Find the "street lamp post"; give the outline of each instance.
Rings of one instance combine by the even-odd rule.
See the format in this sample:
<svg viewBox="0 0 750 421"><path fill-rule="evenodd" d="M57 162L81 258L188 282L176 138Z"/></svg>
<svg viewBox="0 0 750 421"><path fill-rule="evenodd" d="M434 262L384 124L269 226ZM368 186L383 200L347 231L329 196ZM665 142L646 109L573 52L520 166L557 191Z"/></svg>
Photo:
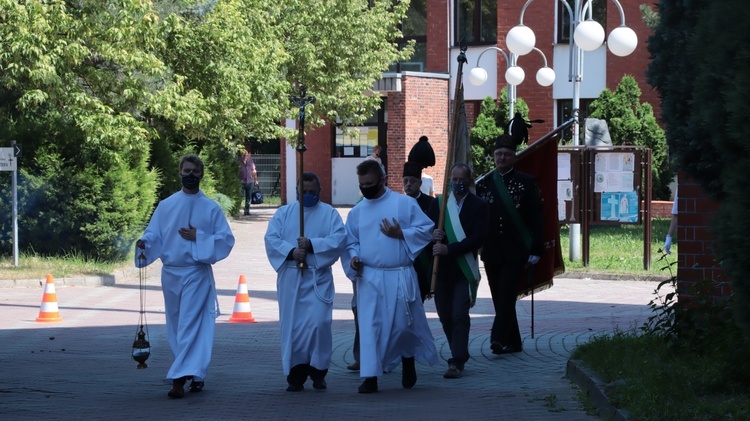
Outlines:
<svg viewBox="0 0 750 421"><path fill-rule="evenodd" d="M573 128L573 141L575 145L581 145L579 113L580 103L580 84L583 78L583 52L596 50L603 44L605 36L604 30L600 24L592 19L592 0L573 0L572 10L568 1L559 0L567 10L570 17L570 38L571 42L569 68L569 81L573 83L573 96L572 100L573 114L576 119ZM523 19L526 9L535 0L528 0L524 5L521 11L519 24L510 30L506 37L506 43L511 53L521 56L530 53L535 47L536 37L531 29L523 24ZM612 0L618 8L620 15L621 25L612 31L607 40L607 46L612 53L618 56L626 56L632 53L637 45L637 36L633 30L625 25L625 19L622 7L618 0ZM580 224L570 224L570 261L580 260Z"/></svg>
<svg viewBox="0 0 750 421"><path fill-rule="evenodd" d="M488 47L481 52L478 56L475 67L469 72L469 82L475 86L480 86L486 82L488 78L486 70L480 67L479 63L482 57L486 52L494 50L503 55L507 66L505 77L507 84L507 97L509 108L509 117L512 118L514 114L514 106L516 99L516 86L523 82L525 78L525 72L521 67L517 65L517 58L515 54L508 54L503 50L497 47ZM533 47L532 49L538 52L542 57L544 61L544 66L537 71L536 78L538 84L542 86L550 86L555 81L555 74L553 70L548 67L546 57L540 49Z"/></svg>

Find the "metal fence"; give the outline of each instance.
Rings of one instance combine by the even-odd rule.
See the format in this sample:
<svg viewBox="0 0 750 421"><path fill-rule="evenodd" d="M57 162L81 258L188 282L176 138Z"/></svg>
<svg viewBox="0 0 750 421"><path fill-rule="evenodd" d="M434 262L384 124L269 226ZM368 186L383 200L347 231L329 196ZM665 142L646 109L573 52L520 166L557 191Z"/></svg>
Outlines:
<svg viewBox="0 0 750 421"><path fill-rule="evenodd" d="M276 196L280 195L281 185L281 175L280 154L253 154L252 157L254 161L261 191L264 196Z"/></svg>

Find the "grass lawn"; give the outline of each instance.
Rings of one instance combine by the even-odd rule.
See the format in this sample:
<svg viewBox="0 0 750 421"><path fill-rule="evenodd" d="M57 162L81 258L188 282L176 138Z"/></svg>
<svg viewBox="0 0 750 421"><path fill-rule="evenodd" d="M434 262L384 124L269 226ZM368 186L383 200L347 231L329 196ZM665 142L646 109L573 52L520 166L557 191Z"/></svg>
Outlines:
<svg viewBox="0 0 750 421"><path fill-rule="evenodd" d="M617 407L627 410L632 420L676 421L693 420L750 420L750 342L734 327L726 326L690 339L683 338L670 342L656 334L642 334L638 332L619 332L612 336L602 336L576 348L571 358L582 360L609 385L606 390L611 402Z"/></svg>
<svg viewBox="0 0 750 421"><path fill-rule="evenodd" d="M652 226L652 268L647 271L643 271L643 226L624 225L620 226L596 226L591 229L590 265L584 268L581 261L570 262L568 258L569 237L567 226L561 226L561 242L566 272L603 272L642 275L661 275L668 277L669 273L664 271L665 261L657 261L661 255L660 250L669 225L669 219L654 219ZM112 273L119 268L132 266L132 256L122 262L114 263L90 261L81 256L72 254L61 257L48 257L25 253L21 253L18 267L13 266L12 256L0 256L0 279L8 280L44 278L47 273L52 273L59 278L80 275L103 275ZM279 196L266 196L262 205L255 205L254 208L263 208L280 206ZM667 257L668 261L675 261L678 244L674 244L672 256Z"/></svg>
<svg viewBox="0 0 750 421"><path fill-rule="evenodd" d="M591 226L590 241L589 265L585 268L581 260L574 262L569 261L569 229L567 225L561 227L561 243L566 272L605 272L644 275L658 275L667 278L671 275L665 268L671 263L676 262L677 258L678 242L672 246L672 253L661 260L663 243L670 224L670 219L652 219L651 248L651 266L649 270L644 270L643 265L644 250L643 243L643 235L644 227L640 225L598 226Z"/></svg>

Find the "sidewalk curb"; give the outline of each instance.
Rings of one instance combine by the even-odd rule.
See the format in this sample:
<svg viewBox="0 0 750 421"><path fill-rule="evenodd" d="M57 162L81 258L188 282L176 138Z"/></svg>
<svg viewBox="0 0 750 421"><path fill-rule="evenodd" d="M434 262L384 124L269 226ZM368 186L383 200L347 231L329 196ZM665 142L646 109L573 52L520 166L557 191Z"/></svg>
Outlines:
<svg viewBox="0 0 750 421"><path fill-rule="evenodd" d="M615 406L610 400L605 391L608 385L599 378L596 373L587 366L581 360L571 360L567 361L566 373L567 377L577 385L586 395L597 409L602 420L611 421L629 421L629 416L628 412Z"/></svg>
<svg viewBox="0 0 750 421"><path fill-rule="evenodd" d="M136 268L117 270L115 273L109 275L73 277L63 278L55 278L55 284L59 286L113 286L125 278L136 276ZM593 279L619 281L659 281L668 280L668 276L645 275L601 272L566 272L554 278L575 279ZM0 288L30 288L43 287L45 280L44 278L34 279L0 280Z"/></svg>
<svg viewBox="0 0 750 421"><path fill-rule="evenodd" d="M589 272L567 271L562 274L555 277L555 278L578 279L616 280L635 281L662 281L667 280L671 277L668 274L662 275L627 273L603 272Z"/></svg>
<svg viewBox="0 0 750 421"><path fill-rule="evenodd" d="M96 275L73 277L54 278L54 282L56 286L113 286L120 282L125 278L136 272L135 268L120 270L108 275ZM0 288L32 288L43 287L46 281L45 277L35 279L26 279L0 280Z"/></svg>

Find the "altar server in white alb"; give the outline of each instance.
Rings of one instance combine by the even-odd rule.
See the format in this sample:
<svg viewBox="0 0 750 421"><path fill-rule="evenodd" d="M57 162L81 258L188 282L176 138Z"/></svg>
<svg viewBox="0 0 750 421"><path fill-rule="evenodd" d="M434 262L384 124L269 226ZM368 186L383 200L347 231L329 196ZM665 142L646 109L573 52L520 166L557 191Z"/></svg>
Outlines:
<svg viewBox="0 0 750 421"><path fill-rule="evenodd" d="M211 358L214 339L215 319L219 314L219 310L214 278L211 265L227 257L233 248L235 240L226 218L218 204L203 194L199 187L204 174L204 165L200 158L194 155L186 155L181 159L179 167L183 188L159 203L142 237L137 241L136 266L147 265L160 258L163 264L161 280L165 304L167 335L169 344L175 359L165 378L172 380L172 387L168 394L169 398L183 398L185 381L192 379L189 392L199 392L203 389L207 371ZM147 260L138 259L142 252Z"/></svg>
<svg viewBox="0 0 750 421"><path fill-rule="evenodd" d="M304 236L300 236L300 202L294 202L278 209L269 223L265 237L265 245L268 258L277 274L277 291L281 333L282 365L288 384L287 391L293 392L302 391L309 375L315 390L327 389L325 378L331 363L332 341L332 314L335 289L331 266L340 258L346 237L346 231L341 217L336 209L319 201L321 189L319 178L314 173L304 173L302 177L303 190L301 194L304 213ZM305 263L303 268L298 267L301 262Z"/></svg>
<svg viewBox="0 0 750 421"><path fill-rule="evenodd" d="M377 377L393 370L401 361L402 365L402 387L412 388L417 380L415 358L430 365L438 364L438 355L430 329L428 325L413 264L421 250L430 243L434 224L421 210L413 198L393 192L385 186L385 179L381 168L375 161L367 160L357 166L360 188L364 199L351 210L347 218L347 248L342 257L342 264L348 277L356 283L357 293L358 321L360 334L360 376L366 378L359 388L359 393L372 393L378 390Z"/></svg>

